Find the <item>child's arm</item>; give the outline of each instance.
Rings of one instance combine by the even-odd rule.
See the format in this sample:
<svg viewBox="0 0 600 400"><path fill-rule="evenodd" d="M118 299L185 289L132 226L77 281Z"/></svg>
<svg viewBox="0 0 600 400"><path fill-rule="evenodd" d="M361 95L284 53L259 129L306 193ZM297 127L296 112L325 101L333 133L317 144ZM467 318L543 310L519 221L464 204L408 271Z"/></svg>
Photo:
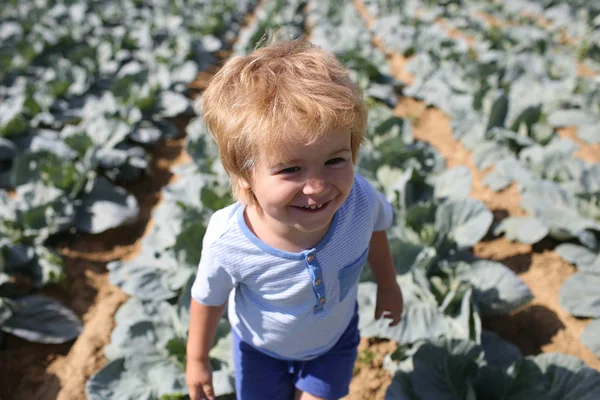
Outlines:
<svg viewBox="0 0 600 400"><path fill-rule="evenodd" d="M394 326L398 324L401 318L403 307L403 300L401 290L396 280L396 273L386 233L385 231L374 231L370 241L370 247L368 257L368 262L371 269L377 285L377 299L375 313L375 320L381 317L393 319L389 326Z"/></svg>
<svg viewBox="0 0 600 400"><path fill-rule="evenodd" d="M187 383L191 400L210 399L214 399L214 392L212 384L212 371L208 354L213 344L218 323L223 314L227 303L220 306L209 306L201 304L192 299L190 310L190 320L187 347L186 383Z"/></svg>

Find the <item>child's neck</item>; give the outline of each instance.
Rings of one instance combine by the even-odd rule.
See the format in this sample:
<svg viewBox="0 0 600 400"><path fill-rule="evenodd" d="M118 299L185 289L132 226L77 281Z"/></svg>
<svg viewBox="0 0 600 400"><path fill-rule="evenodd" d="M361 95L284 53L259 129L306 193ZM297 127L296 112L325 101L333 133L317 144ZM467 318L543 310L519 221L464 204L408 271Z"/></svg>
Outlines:
<svg viewBox="0 0 600 400"><path fill-rule="evenodd" d="M279 250L290 252L299 252L309 249L314 248L328 232L330 224L321 231L306 233L279 224L275 221L267 221L264 215L259 212L255 207L249 206L244 211L244 218L247 226L258 238L270 246Z"/></svg>

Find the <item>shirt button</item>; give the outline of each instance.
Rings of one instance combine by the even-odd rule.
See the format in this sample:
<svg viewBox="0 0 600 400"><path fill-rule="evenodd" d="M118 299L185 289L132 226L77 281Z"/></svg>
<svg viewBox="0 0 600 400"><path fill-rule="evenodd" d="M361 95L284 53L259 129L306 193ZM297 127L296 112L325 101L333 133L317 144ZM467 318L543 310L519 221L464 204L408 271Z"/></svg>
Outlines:
<svg viewBox="0 0 600 400"><path fill-rule="evenodd" d="M327 298L323 297L319 300L320 304L324 304L326 300L326 299Z"/></svg>
<svg viewBox="0 0 600 400"><path fill-rule="evenodd" d="M312 262L314 260L314 256L313 255L309 255L307 258L307 259L308 262Z"/></svg>
<svg viewBox="0 0 600 400"><path fill-rule="evenodd" d="M318 279L315 281L315 285L319 286L321 283L321 279Z"/></svg>

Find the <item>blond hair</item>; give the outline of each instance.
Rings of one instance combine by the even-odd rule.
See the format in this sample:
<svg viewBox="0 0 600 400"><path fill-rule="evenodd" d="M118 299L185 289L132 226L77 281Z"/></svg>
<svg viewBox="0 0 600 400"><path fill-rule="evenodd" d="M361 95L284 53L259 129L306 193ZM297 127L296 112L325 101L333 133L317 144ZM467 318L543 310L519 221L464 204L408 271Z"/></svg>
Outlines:
<svg viewBox="0 0 600 400"><path fill-rule="evenodd" d="M236 56L229 59L209 83L198 104L208 129L214 137L219 150L221 160L231 179L233 197L245 204L257 204L253 192L242 189L241 180L251 181L252 168L261 154L276 154L286 140L298 140L309 145L330 131L347 131L351 136L352 159L354 163L364 138L366 123L366 111L361 91L350 79L346 70L333 54L314 46L304 39L274 42L246 56Z"/></svg>

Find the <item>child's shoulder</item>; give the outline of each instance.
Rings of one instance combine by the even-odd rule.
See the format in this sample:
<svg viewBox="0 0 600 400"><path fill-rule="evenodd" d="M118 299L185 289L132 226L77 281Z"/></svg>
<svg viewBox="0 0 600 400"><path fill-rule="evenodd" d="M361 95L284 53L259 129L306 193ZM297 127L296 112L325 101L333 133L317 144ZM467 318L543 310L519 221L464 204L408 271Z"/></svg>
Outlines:
<svg viewBox="0 0 600 400"><path fill-rule="evenodd" d="M363 196L371 197L376 190L370 182L366 178L356 172L354 175L354 181L353 190L359 193Z"/></svg>
<svg viewBox="0 0 600 400"><path fill-rule="evenodd" d="M367 185L368 185L368 181L361 175L357 172L355 172L354 175L354 183L358 185L362 188L362 186Z"/></svg>
<svg viewBox="0 0 600 400"><path fill-rule="evenodd" d="M203 243L204 247L210 246L226 235L236 223L236 212L241 205L241 204L237 202L216 211L211 216L204 236Z"/></svg>
<svg viewBox="0 0 600 400"><path fill-rule="evenodd" d="M375 222L375 230L384 230L390 227L393 220L393 207L387 199L385 195L378 190L368 179L356 173L355 174L355 188L352 189L357 191L356 202L361 204L356 206L357 213L364 214L371 214Z"/></svg>
<svg viewBox="0 0 600 400"><path fill-rule="evenodd" d="M363 176L355 172L354 175L354 182L351 191L342 208L343 213L348 213L354 215L361 215L369 212L373 205L376 191L372 184Z"/></svg>

